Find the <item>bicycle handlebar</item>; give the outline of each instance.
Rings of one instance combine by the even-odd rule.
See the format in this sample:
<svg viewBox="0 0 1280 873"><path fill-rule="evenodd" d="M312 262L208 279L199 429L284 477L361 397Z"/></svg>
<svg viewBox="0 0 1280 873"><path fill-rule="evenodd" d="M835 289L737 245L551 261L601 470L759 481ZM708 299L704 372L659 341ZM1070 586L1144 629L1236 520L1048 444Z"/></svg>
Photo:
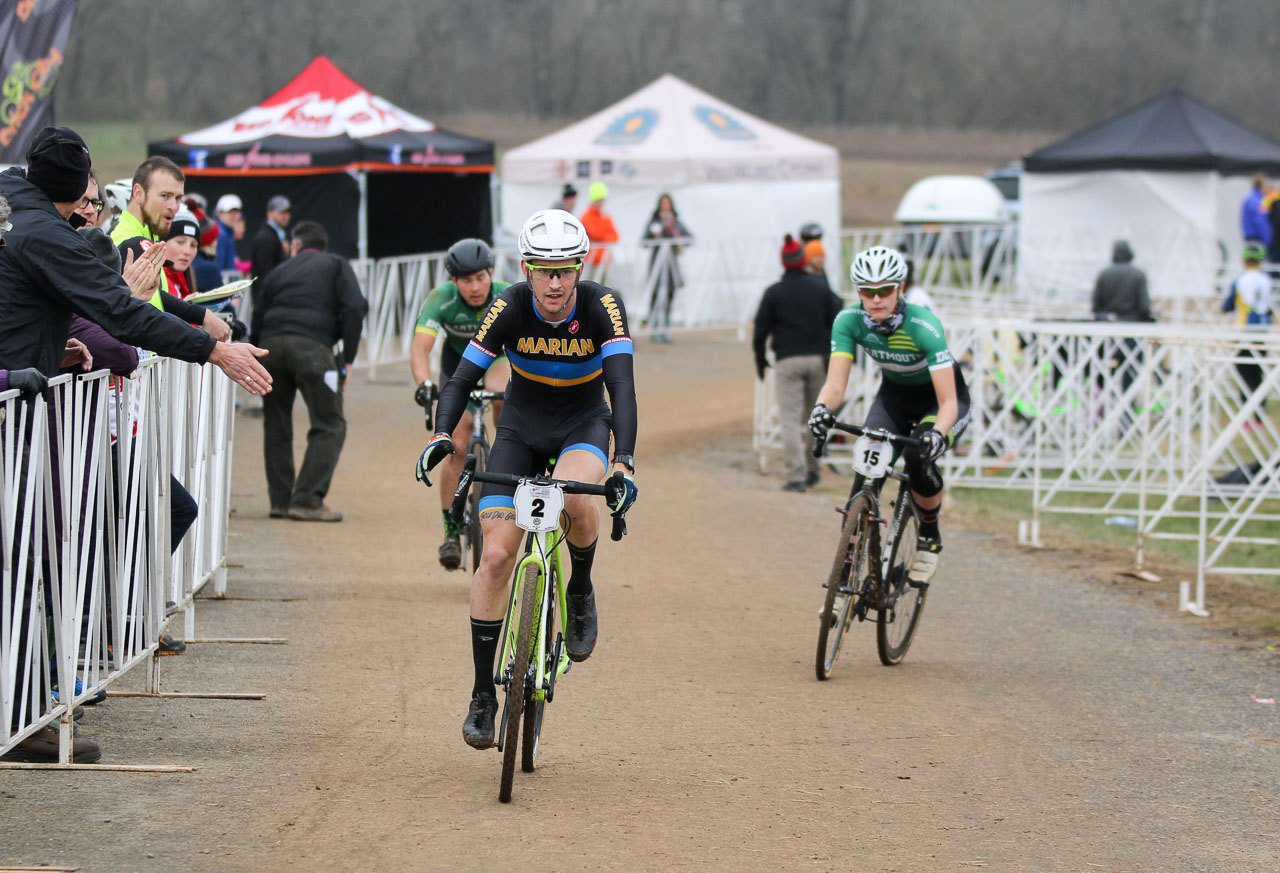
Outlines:
<svg viewBox="0 0 1280 873"><path fill-rule="evenodd" d="M432 384L428 392L429 401L424 410L425 427L428 433L434 433L433 408L439 398L440 391L438 385ZM471 390L469 397L470 402L475 403L504 400L506 391L493 391L482 389Z"/></svg>
<svg viewBox="0 0 1280 873"><path fill-rule="evenodd" d="M835 420L829 429L842 431L858 436L866 435L876 439L884 440L895 446L921 448L924 444L922 440L909 436L904 436L880 428L868 428L861 425L849 424ZM814 457L820 457L825 444L826 438L815 438L813 451Z"/></svg>
<svg viewBox="0 0 1280 873"><path fill-rule="evenodd" d="M561 488L565 493L609 497L612 491L607 486L552 478L547 476L524 476L475 470L476 458L474 454L468 454L450 509L455 520L460 522L468 491L473 481L516 486L525 480L542 485L554 485ZM624 514L614 514L611 535L612 541L619 541L628 533Z"/></svg>

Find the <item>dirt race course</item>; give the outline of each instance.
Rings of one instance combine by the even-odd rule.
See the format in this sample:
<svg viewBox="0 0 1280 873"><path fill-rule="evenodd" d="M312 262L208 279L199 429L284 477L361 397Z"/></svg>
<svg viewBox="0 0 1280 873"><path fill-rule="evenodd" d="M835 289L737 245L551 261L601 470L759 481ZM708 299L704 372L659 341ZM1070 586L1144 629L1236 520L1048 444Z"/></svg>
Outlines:
<svg viewBox="0 0 1280 873"><path fill-rule="evenodd" d="M289 637L287 646L200 644L159 664L168 691L265 691L264 702L113 698L88 713L82 729L104 745L103 763L192 765L189 774L0 771L0 865L56 865L91 871L386 871L488 869L659 871L1274 871L1280 854L1280 709L1249 698L1277 696L1276 656L1234 647L1203 623L1096 582L1084 553L1019 551L1006 530L984 530L958 512L945 518L946 551L917 642L901 667L880 667L871 625L856 626L832 681L819 684L812 673L821 580L829 568L839 518L831 510L849 483L829 474L816 494L791 495L754 471L749 445L750 351L729 334L680 338L670 347L637 342L642 436L638 458L641 496L622 544L604 542L596 563L602 636L594 657L568 674L548 710L538 773L516 776L514 803L498 804L499 754L467 749L459 734L471 682L466 577L439 569L437 498L413 481L412 467L424 439L406 375L385 372L371 385L358 376L348 392L350 437L329 502L348 515L340 526L267 520L259 419L238 418L231 593L298 597L288 601L197 602L199 637Z"/></svg>

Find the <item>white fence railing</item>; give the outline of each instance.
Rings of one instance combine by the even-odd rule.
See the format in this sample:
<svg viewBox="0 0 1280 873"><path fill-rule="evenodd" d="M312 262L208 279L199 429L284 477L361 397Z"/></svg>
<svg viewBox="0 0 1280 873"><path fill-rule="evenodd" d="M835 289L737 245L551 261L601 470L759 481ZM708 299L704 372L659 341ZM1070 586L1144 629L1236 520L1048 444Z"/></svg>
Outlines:
<svg viewBox="0 0 1280 873"><path fill-rule="evenodd" d="M72 731L71 708L142 662L155 651L166 616L166 599L190 614L194 596L208 580L224 588L235 387L218 370L153 357L142 362L133 378L110 377L105 371L51 380L48 396L23 401L12 389L0 395L0 529L4 559L0 612L0 705L5 723L0 731L0 753L55 720L60 721L62 764L69 763ZM170 555L169 497L171 472L191 490L201 511L179 550Z"/></svg>
<svg viewBox="0 0 1280 873"><path fill-rule="evenodd" d="M1135 560L1140 568L1148 539L1185 539L1198 544L1196 606L1203 610L1205 573L1280 574L1280 429L1265 413L1265 400L1280 395L1280 334L1194 326L968 319L948 320L948 343L963 369L972 400L971 421L958 453L946 455L943 466L949 484L1031 491L1033 516L1020 532L1025 543L1038 544L1041 519L1051 512L1128 517L1136 529ZM781 436L771 378L757 387L754 443L763 464L769 450L779 448ZM861 421L880 383L873 364L864 358L855 368L842 418ZM849 443L831 442L828 460L846 469ZM1248 388L1242 368L1254 367L1259 386Z"/></svg>

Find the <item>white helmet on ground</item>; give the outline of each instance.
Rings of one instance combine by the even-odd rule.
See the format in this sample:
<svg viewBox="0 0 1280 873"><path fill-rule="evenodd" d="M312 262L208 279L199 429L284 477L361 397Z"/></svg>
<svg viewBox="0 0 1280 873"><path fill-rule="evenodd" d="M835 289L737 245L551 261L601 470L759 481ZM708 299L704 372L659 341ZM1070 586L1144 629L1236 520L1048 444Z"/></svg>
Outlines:
<svg viewBox="0 0 1280 873"><path fill-rule="evenodd" d="M905 280L907 273L907 266L901 254L894 249L883 246L874 246L858 254L852 262L850 273L851 280L855 286L896 284Z"/></svg>
<svg viewBox="0 0 1280 873"><path fill-rule="evenodd" d="M591 246L584 227L579 220L567 211L558 209L545 209L534 213L524 224L518 238L518 249L523 260L579 260L585 258Z"/></svg>

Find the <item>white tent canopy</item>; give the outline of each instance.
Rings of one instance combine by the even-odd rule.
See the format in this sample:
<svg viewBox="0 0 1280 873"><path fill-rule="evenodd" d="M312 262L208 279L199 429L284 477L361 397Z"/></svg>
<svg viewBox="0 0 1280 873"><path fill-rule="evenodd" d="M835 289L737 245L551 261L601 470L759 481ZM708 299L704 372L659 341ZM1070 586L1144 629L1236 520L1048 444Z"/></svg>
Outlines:
<svg viewBox="0 0 1280 873"><path fill-rule="evenodd" d="M502 160L502 225L514 235L527 215L553 204L566 181L579 189L578 211L587 208L586 189L590 182L603 181L611 188L607 208L612 215L624 245L638 241L662 191L672 194L680 218L697 240L760 238L780 242L785 232L795 233L801 224L816 220L834 240L839 228L840 210L838 154L834 148L790 132L741 111L671 75L665 75L630 96L566 128L508 152Z"/></svg>

